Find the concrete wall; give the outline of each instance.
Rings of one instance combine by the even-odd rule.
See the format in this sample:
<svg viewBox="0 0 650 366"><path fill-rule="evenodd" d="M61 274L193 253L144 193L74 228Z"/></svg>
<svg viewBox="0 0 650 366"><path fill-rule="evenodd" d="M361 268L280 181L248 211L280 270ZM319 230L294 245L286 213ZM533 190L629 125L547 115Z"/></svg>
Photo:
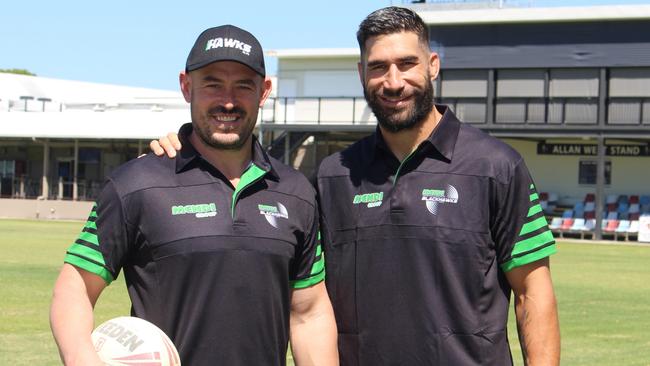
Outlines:
<svg viewBox="0 0 650 366"><path fill-rule="evenodd" d="M47 200L23 199L0 199L0 218L42 219L63 220L86 220L92 208L94 202L86 201L69 201Z"/></svg>

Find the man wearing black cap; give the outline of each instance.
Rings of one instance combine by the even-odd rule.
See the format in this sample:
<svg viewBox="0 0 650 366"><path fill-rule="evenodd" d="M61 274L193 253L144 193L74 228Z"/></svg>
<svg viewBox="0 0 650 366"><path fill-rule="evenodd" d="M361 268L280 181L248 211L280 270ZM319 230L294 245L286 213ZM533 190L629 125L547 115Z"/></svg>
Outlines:
<svg viewBox="0 0 650 366"><path fill-rule="evenodd" d="M379 121L376 132L322 161L317 179L321 205L321 229L327 260L327 286L337 319L341 364L353 366L400 365L512 365L507 330L508 307L513 293L520 341L526 365L559 365L560 339L556 302L549 267L549 256L556 252L556 246L541 209L535 186L521 156L509 146L460 121L446 105L434 105L432 84L440 68L438 55L431 51L426 24L411 9L388 7L374 12L361 22L357 35L361 56L358 68L366 100ZM175 139L172 135L160 141L168 155ZM157 143L150 146L162 154Z"/></svg>
<svg viewBox="0 0 650 366"><path fill-rule="evenodd" d="M335 320L324 284L324 262L319 241L317 207L314 190L304 177L290 168L267 156L252 133L259 109L271 90L270 80L266 79L262 48L253 35L234 26L227 25L206 30L198 38L188 57L185 71L180 76L181 91L191 107L192 123L182 126L178 134L184 145L177 159L171 160L150 155L128 162L117 169L107 181L80 236L67 252L64 265L55 285L51 309L51 325L63 362L70 365L101 365L89 338L93 325L92 309L101 292L123 269L132 305L132 315L151 321L163 330L177 346L183 365L284 365L289 334L297 365L334 365L338 363Z"/></svg>

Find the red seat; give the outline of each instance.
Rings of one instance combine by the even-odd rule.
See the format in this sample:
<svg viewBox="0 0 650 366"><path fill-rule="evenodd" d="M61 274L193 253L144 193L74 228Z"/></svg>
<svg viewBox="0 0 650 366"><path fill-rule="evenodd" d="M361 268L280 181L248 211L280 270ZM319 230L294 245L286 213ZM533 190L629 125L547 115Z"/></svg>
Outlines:
<svg viewBox="0 0 650 366"><path fill-rule="evenodd" d="M540 191L539 196L540 201L548 201L548 192L541 192Z"/></svg>
<svg viewBox="0 0 650 366"><path fill-rule="evenodd" d="M590 193L586 194L584 201L587 202L591 202L595 201L595 194L593 193Z"/></svg>
<svg viewBox="0 0 650 366"><path fill-rule="evenodd" d="M628 218L630 221L639 220L640 214L641 213L637 212L635 213L629 213Z"/></svg>
<svg viewBox="0 0 650 366"><path fill-rule="evenodd" d="M595 217L595 211L585 211L584 214L584 218L587 219L594 219Z"/></svg>
<svg viewBox="0 0 650 366"><path fill-rule="evenodd" d="M574 219L572 218L565 218L562 223L561 227L559 228L562 230L569 230L572 226L574 222Z"/></svg>
<svg viewBox="0 0 650 366"><path fill-rule="evenodd" d="M639 196L637 195L631 195L629 199L629 203L631 204L635 203L639 203Z"/></svg>
<svg viewBox="0 0 650 366"><path fill-rule="evenodd" d="M605 232L615 232L615 231L618 227L620 221L618 220L610 220L607 222L607 226L604 229Z"/></svg>

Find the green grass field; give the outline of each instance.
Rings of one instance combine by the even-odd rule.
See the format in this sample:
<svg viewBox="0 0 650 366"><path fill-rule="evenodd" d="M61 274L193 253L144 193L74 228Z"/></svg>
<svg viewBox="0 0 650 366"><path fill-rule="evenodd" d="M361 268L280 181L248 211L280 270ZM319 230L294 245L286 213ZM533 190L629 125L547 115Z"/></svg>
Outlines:
<svg viewBox="0 0 650 366"><path fill-rule="evenodd" d="M636 246L559 243L559 253L552 257L552 272L559 304L562 338L562 365L616 366L650 365L650 246ZM10 220L0 220L0 318L0 365L60 365L57 351L49 329L48 314L51 291L67 247L75 238L82 226L81 222L45 222ZM129 314L129 303L122 277L106 289L99 301L96 310L96 324L115 316ZM515 365L522 365L514 324L509 324Z"/></svg>

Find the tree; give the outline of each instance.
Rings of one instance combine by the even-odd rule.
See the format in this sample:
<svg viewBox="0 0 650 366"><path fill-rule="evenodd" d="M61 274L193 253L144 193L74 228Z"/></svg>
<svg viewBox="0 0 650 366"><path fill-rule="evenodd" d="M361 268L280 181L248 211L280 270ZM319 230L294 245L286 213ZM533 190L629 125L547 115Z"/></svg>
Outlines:
<svg viewBox="0 0 650 366"><path fill-rule="evenodd" d="M0 73L6 73L17 74L24 75L35 76L37 75L25 69L0 69Z"/></svg>

